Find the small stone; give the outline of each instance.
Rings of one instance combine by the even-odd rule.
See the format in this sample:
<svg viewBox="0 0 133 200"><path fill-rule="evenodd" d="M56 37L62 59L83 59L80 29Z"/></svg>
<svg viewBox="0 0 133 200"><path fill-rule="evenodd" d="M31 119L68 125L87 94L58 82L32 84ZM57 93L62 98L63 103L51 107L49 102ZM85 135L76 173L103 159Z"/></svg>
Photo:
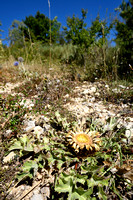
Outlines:
<svg viewBox="0 0 133 200"><path fill-rule="evenodd" d="M95 100L95 97L93 97L89 100L92 102L96 101Z"/></svg>
<svg viewBox="0 0 133 200"><path fill-rule="evenodd" d="M28 121L27 123L27 127L25 129L26 132L30 132L30 131L34 130L35 126L35 121Z"/></svg>
<svg viewBox="0 0 133 200"><path fill-rule="evenodd" d="M34 194L39 194L39 190L38 189L34 189L33 194L36 195Z"/></svg>
<svg viewBox="0 0 133 200"><path fill-rule="evenodd" d="M116 167L113 168L109 170L114 174L118 171L116 168Z"/></svg>
<svg viewBox="0 0 133 200"><path fill-rule="evenodd" d="M8 129L10 130L6 130L5 135L6 137L10 137L12 133L12 130Z"/></svg>
<svg viewBox="0 0 133 200"><path fill-rule="evenodd" d="M21 187L21 190L25 190L25 186L23 184Z"/></svg>
<svg viewBox="0 0 133 200"><path fill-rule="evenodd" d="M29 199L32 200L43 200L44 199L42 195L40 194L35 194Z"/></svg>
<svg viewBox="0 0 133 200"><path fill-rule="evenodd" d="M4 171L4 169L8 169L10 167L8 165L4 165L2 168Z"/></svg>
<svg viewBox="0 0 133 200"><path fill-rule="evenodd" d="M41 189L41 193L44 194L46 195L44 196L50 197L50 188L48 187L42 187Z"/></svg>
<svg viewBox="0 0 133 200"><path fill-rule="evenodd" d="M14 152L10 152L5 158L4 156L3 162L5 163L9 162L14 159L14 158L16 154Z"/></svg>
<svg viewBox="0 0 133 200"><path fill-rule="evenodd" d="M66 98L70 97L69 96L69 94L67 94L63 97Z"/></svg>
<svg viewBox="0 0 133 200"><path fill-rule="evenodd" d="M96 91L96 87L91 87L89 93L95 93Z"/></svg>
<svg viewBox="0 0 133 200"><path fill-rule="evenodd" d="M38 126L37 125L34 129L34 134L36 134L38 138L39 137L40 137L41 134L43 134L44 130L42 127Z"/></svg>
<svg viewBox="0 0 133 200"><path fill-rule="evenodd" d="M96 96L100 96L100 93L98 92L95 93Z"/></svg>
<svg viewBox="0 0 133 200"><path fill-rule="evenodd" d="M131 135L131 131L130 130L126 130L125 133L125 135L128 139Z"/></svg>
<svg viewBox="0 0 133 200"><path fill-rule="evenodd" d="M86 88L83 92L83 94L88 94L89 92L88 88L87 90Z"/></svg>

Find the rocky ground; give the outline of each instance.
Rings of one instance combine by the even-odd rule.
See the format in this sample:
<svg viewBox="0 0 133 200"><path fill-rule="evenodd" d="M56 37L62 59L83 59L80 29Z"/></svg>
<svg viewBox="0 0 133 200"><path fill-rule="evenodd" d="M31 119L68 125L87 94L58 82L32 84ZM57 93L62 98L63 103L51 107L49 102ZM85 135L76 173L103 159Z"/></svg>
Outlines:
<svg viewBox="0 0 133 200"><path fill-rule="evenodd" d="M108 125L106 120L116 117L118 126L122 126L126 128L125 135L126 136L123 140L124 143L130 142L133 138L133 118L132 103L133 97L132 95L124 96L128 90L133 90L132 86L117 85L117 87L112 87L104 81L97 81L93 83L87 82L79 82L68 85L67 83L62 86L62 81L58 79L51 80L47 80L43 79L35 82L29 89L27 89L29 81L31 84L32 80L28 80L26 85L25 81L14 83L9 82L5 83L1 82L0 86L1 110L3 107L4 113L5 111L4 106L7 106L8 111L7 98L11 95L15 97L19 95L19 101L17 97L16 103L14 103L14 106L23 106L23 109L28 110L23 116L21 122L21 126L19 135L25 135L36 134L43 137L46 136L46 132L50 130L50 116L45 114L36 112L32 112L37 104L39 109L45 108L47 113L48 109L53 113L53 106L57 104L57 100L62 100L58 104L58 108L55 106L54 111L59 108L67 111L65 112L71 113L73 118L79 121L83 118L88 119L92 119L100 123L105 124L104 128L107 130L110 129L109 123ZM1 185L1 188L5 189L9 188L7 192L5 192L6 196L5 197L3 193L1 198L19 200L45 200L50 198L50 187L49 182L54 182L54 178L50 172L46 177L46 172L44 168L40 173L38 172L34 181L31 185L25 183L16 185L15 181L8 182L8 177L5 178L7 186L5 187ZM16 116L16 110L12 109L6 118L1 114L1 141L3 141L3 138L7 141L14 137L15 131L11 129L8 125L12 118ZM5 156L5 152L1 150L2 169L8 172L9 177L12 173L16 173L15 167L15 163L13 163L14 167L7 164L15 157L15 154L12 152ZM130 170L130 177L133 177L132 170ZM43 99L39 102L39 98ZM128 174L124 175L128 177ZM48 91L48 94L45 92Z"/></svg>

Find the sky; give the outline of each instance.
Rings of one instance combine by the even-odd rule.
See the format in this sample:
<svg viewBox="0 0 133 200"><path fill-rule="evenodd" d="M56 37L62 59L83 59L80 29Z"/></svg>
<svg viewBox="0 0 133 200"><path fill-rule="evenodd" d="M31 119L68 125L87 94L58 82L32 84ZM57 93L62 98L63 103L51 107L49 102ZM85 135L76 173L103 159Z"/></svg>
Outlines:
<svg viewBox="0 0 133 200"><path fill-rule="evenodd" d="M86 22L88 27L90 26L92 21L96 18L96 17L99 12L101 20L102 19L109 18L110 14L112 14L112 18L116 16L116 12L113 10L116 8L122 3L122 0L49 0L50 4L50 8L51 18L52 20L55 16L59 17L56 19L63 25L61 26L66 26L66 20L68 16L72 17L73 15L74 14L80 18L81 16L81 9L87 9L88 11ZM0 21L2 24L2 26L0 26L0 29L3 30L1 38L4 39L8 36L8 30L14 20L18 20L21 21L25 19L26 17L31 15L35 16L36 12L39 11L49 17L49 9L48 0L1 0L0 5ZM112 38L114 33L112 31ZM8 43L6 42L2 42L6 44Z"/></svg>

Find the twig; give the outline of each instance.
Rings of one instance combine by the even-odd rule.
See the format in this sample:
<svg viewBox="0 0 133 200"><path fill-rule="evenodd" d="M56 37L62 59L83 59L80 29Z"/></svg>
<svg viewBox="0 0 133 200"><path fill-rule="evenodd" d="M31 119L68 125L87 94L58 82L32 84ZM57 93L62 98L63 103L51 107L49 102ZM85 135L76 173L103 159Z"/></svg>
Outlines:
<svg viewBox="0 0 133 200"><path fill-rule="evenodd" d="M38 181L40 182L35 185L31 187L33 188L29 188L31 189L27 192L25 192L27 193L23 195L17 200L22 200L31 192L43 181L41 180L42 181Z"/></svg>

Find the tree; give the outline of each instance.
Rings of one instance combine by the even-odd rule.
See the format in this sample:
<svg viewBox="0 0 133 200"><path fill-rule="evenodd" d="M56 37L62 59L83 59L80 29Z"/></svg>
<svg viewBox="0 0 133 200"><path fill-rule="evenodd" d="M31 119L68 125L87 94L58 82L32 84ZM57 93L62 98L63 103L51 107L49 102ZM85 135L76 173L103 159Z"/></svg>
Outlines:
<svg viewBox="0 0 133 200"><path fill-rule="evenodd" d="M43 14L42 14L38 11L35 16L35 17L31 15L24 20L23 21L26 26L23 30L24 30L24 34L26 39L29 40L31 37L31 39L34 43L36 41L40 41L44 43L49 43L50 33L50 19ZM57 17L56 17L52 20L51 21L51 35L52 43L53 43L57 42L60 28L61 24L57 21Z"/></svg>
<svg viewBox="0 0 133 200"><path fill-rule="evenodd" d="M51 39L52 43L55 43L60 41L60 32L61 22L60 24L57 20L57 17L55 17L51 22ZM50 33L49 32L48 37L50 37Z"/></svg>
<svg viewBox="0 0 133 200"><path fill-rule="evenodd" d="M14 45L18 47L23 47L24 43L23 38L23 30L22 32L23 27L25 27L24 23L17 20L14 20L11 25L9 29L9 34L8 38L10 42L11 47L12 46Z"/></svg>
<svg viewBox="0 0 133 200"><path fill-rule="evenodd" d="M70 17L67 18L67 27L63 27L65 34L65 38L69 44L70 41L74 45L86 46L88 45L88 41L89 33L85 28L87 24L84 22L86 18L87 12L87 10L82 9L82 18L80 19L79 17L75 17L75 16L74 14L72 18Z"/></svg>
<svg viewBox="0 0 133 200"><path fill-rule="evenodd" d="M116 42L117 44L120 48L119 64L120 66L119 70L120 74L124 74L128 72L131 72L130 66L133 66L133 0L129 0L128 2L123 1L121 5L115 10L118 10L120 14L120 16L122 20L118 20L118 18L115 22L117 23L115 25L117 33L116 38Z"/></svg>
<svg viewBox="0 0 133 200"><path fill-rule="evenodd" d="M112 29L112 25L107 25L106 19L102 21L101 22L99 14L96 18L92 23L91 27L90 28L86 28L87 24L85 22L86 17L87 13L87 11L83 9L82 10L82 18L75 17L75 15L74 14L72 18L68 17L67 20L67 27L63 27L65 33L65 37L67 41L68 42L72 42L72 44L77 45L79 45L83 47L88 48L90 45L99 40L99 38L103 36L103 28L104 30L104 39L109 34L111 27Z"/></svg>
<svg viewBox="0 0 133 200"><path fill-rule="evenodd" d="M68 43L70 42L74 45L76 45L80 48L77 48L77 57L81 57L80 62L83 67L84 64L84 71L87 65L87 61L88 57L91 53L90 53L92 45L93 45L94 48L94 44L101 52L102 58L101 60L104 62L102 63L104 74L107 74L106 55L107 37L110 32L111 27L112 29L112 25L110 22L109 26L106 20L101 21L100 18L99 14L94 21L92 21L91 27L87 28L86 25L85 21L87 13L87 11L83 9L82 10L82 15L81 19L73 15L72 18L68 17L67 20L67 27L64 27L65 37Z"/></svg>
<svg viewBox="0 0 133 200"><path fill-rule="evenodd" d="M107 43L107 37L110 32L110 31L112 27L112 23L109 24L109 26L106 20L100 20L100 16L98 14L96 18L93 22L92 20L92 24L90 28L89 29L91 43L95 42L99 42L103 45L106 41Z"/></svg>
<svg viewBox="0 0 133 200"><path fill-rule="evenodd" d="M108 24L106 19L104 20L100 20L100 16L98 15L94 21L92 23L91 27L89 28L90 38L90 43L93 44L93 43L97 45L99 47L100 47L102 55L103 67L104 76L106 76L107 75L108 67L106 64L106 51L108 43L108 41L107 37L110 32L111 28L112 30L113 24L113 23Z"/></svg>

